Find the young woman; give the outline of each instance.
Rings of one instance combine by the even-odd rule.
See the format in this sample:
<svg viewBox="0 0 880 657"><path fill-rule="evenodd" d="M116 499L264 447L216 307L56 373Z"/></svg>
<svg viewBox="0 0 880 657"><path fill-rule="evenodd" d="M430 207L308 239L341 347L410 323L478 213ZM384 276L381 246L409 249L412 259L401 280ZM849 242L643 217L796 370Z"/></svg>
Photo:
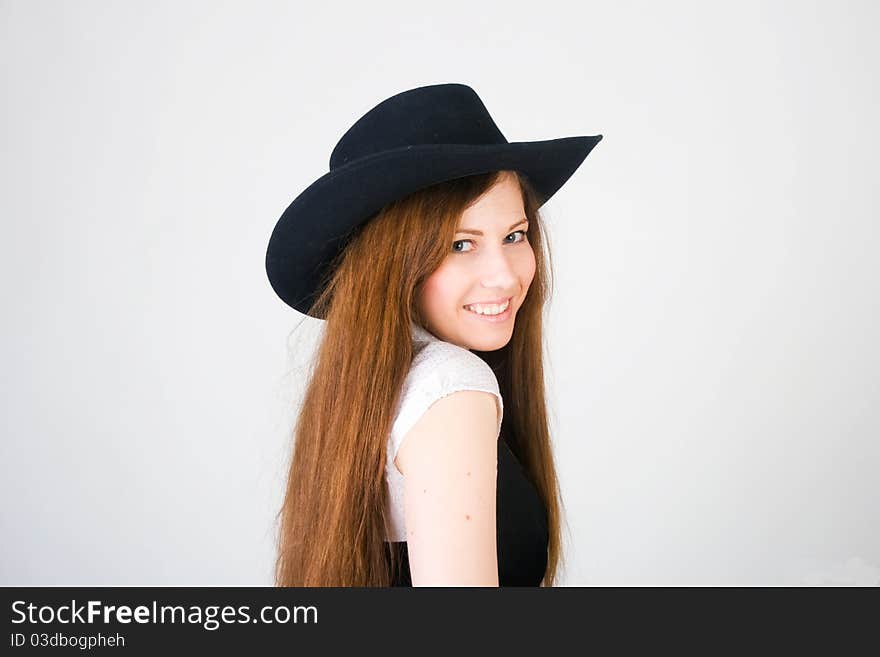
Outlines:
<svg viewBox="0 0 880 657"><path fill-rule="evenodd" d="M271 286L289 306L326 322L294 434L294 447L280 523L276 584L280 586L499 585L552 585L560 562L560 502L549 433L544 390L542 312L549 293L549 256L538 210L576 170L602 136L508 143L474 91L463 84L442 84L409 90L383 101L358 120L343 136L331 155L330 170L295 199L278 221L269 243L266 264Z"/></svg>

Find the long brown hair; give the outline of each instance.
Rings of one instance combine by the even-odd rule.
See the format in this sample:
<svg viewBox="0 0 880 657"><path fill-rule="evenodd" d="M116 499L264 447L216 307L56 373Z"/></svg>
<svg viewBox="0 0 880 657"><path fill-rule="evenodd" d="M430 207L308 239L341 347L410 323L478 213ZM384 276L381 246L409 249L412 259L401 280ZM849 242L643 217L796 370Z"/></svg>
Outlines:
<svg viewBox="0 0 880 657"><path fill-rule="evenodd" d="M519 180L536 262L535 276L517 316L511 341L495 352L475 352L495 370L505 407L502 431L547 508L549 533L548 562L542 585L552 587L561 559L560 502L545 400L543 310L550 293L552 267L538 208L540 200L526 177L520 173L495 171L436 184L389 204L350 235L310 313L325 320L323 337L319 346L293 434L294 444L284 501L279 512L280 523L275 586L390 586L399 564L386 542L390 520L386 515L386 447L398 398L413 357L410 321L423 326L416 303L422 282L447 258L462 213L507 174Z"/></svg>

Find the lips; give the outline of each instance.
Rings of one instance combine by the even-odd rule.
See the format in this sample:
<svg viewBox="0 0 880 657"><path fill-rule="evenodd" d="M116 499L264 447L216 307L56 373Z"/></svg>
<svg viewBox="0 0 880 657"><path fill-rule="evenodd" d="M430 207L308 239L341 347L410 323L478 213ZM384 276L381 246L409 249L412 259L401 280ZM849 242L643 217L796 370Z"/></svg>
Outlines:
<svg viewBox="0 0 880 657"><path fill-rule="evenodd" d="M512 299L512 297L505 297L494 300L488 300L473 302L464 305L466 306L477 305L500 305Z"/></svg>
<svg viewBox="0 0 880 657"><path fill-rule="evenodd" d="M462 307L469 311L482 316L496 316L504 314L510 309L512 301L512 296L498 301L468 304ZM480 310L485 310L491 312L480 312Z"/></svg>
<svg viewBox="0 0 880 657"><path fill-rule="evenodd" d="M469 308L464 309L476 320L481 322L496 323L505 323L512 317L513 311L512 297L506 301L506 307L503 311L496 314L483 314Z"/></svg>

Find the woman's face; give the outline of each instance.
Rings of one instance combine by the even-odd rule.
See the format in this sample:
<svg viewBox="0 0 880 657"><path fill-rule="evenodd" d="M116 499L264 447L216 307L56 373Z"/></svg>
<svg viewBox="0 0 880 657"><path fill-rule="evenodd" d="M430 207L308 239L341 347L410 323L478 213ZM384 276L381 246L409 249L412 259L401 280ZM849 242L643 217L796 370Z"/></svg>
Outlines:
<svg viewBox="0 0 880 657"><path fill-rule="evenodd" d="M490 351L500 349L508 343L512 335L516 313L524 301L536 268L534 253L525 233L528 226L518 183L513 176L508 175L463 213L450 251L442 265L425 280L418 301L419 309L429 331L442 340L473 350Z"/></svg>

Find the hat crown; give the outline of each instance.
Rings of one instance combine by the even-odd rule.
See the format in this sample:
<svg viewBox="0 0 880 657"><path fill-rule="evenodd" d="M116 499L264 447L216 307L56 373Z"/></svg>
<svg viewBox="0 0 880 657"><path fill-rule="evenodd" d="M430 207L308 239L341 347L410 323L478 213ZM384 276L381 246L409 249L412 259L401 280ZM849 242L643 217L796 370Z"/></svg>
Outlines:
<svg viewBox="0 0 880 657"><path fill-rule="evenodd" d="M388 150L423 145L456 144L504 144L508 143L479 97L471 87L463 84L449 83L416 88L394 95L375 106L350 127L338 142L331 155L329 167L331 171L356 160Z"/></svg>

